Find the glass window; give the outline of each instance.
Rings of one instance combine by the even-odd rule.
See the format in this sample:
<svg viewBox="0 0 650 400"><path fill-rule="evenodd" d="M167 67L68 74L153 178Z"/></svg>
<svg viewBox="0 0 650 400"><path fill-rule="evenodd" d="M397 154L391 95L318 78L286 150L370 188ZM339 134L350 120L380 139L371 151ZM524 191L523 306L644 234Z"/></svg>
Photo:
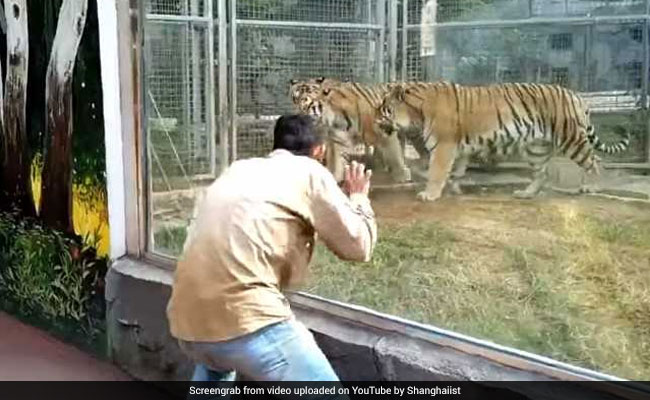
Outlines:
<svg viewBox="0 0 650 400"><path fill-rule="evenodd" d="M214 22L210 15L211 1L148 0L143 3L143 29L145 33L143 58L144 84L142 93L144 100L143 120L146 133L149 219L149 246L151 251L166 256L175 256L179 254L191 216L194 201L202 186L213 179L224 160L220 150L221 140L216 122L217 116L218 87L215 74L217 63L217 46L214 36Z"/></svg>
<svg viewBox="0 0 650 400"><path fill-rule="evenodd" d="M428 156L414 136L406 138L402 154L413 178L409 190L393 182L387 168L375 163L372 199L379 225L379 242L370 264L343 263L319 244L312 267L311 279L303 291L463 333L627 379L650 378L650 275L647 268L650 261L650 125L647 111L649 55L645 1L516 0L335 0L238 0L224 18L217 13L217 1L178 1L146 0L142 10L144 17L143 88L145 117L149 252L170 257L179 256L199 193L233 160L264 155L271 149L273 124L279 115L294 112L288 93L289 80L322 76L372 85L388 81L428 81L443 79L460 85L471 93L466 104L484 108L472 115L459 109L461 125L474 135L499 132L511 139L515 130L520 139L499 142L456 158L453 182L436 202L421 203L415 195L428 181ZM560 152L585 124L587 109L597 137L610 148L600 147L600 175L587 174L577 165L585 159L575 146L569 154ZM570 91L562 99L549 89L526 87L527 93L543 93L537 100L496 87L475 88L502 83L558 84ZM537 141L525 142L523 131L535 129ZM552 115L551 120L532 123L530 115ZM367 153L363 145L351 151L360 158ZM586 130L584 146L597 146ZM422 107L438 107L435 97ZM512 104L497 111L494 104ZM565 102L571 95L580 101Z"/></svg>

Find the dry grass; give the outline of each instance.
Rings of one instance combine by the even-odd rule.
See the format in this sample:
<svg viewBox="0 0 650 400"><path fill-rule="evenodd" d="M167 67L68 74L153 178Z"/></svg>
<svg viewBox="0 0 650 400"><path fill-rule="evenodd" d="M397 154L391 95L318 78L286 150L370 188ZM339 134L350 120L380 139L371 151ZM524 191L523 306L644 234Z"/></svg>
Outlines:
<svg viewBox="0 0 650 400"><path fill-rule="evenodd" d="M73 188L73 222L76 233L84 238L85 242L96 249L98 256L102 257L108 255L110 244L110 234L108 220L108 215L106 194L104 189L90 186L75 184ZM40 202L41 188L41 170L37 159L32 168L32 188L34 200L37 208Z"/></svg>
<svg viewBox="0 0 650 400"><path fill-rule="evenodd" d="M650 373L650 209L603 200L566 198L519 202L503 196L467 197L462 200L446 200L437 205L416 205L408 194L374 202L380 221L380 239L371 264L349 264L341 262L319 246L313 267L312 285L306 290L326 297L367 306L377 310L446 328L582 366L632 379L649 379Z"/></svg>

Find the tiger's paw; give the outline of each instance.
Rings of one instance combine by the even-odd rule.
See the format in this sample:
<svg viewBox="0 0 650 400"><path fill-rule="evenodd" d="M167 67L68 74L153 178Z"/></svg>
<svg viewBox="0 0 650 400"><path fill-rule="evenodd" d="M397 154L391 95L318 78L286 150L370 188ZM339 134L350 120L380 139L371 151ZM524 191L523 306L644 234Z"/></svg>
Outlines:
<svg viewBox="0 0 650 400"><path fill-rule="evenodd" d="M513 192L513 197L517 198L518 199L531 199L535 197L536 193L524 190L517 190Z"/></svg>
<svg viewBox="0 0 650 400"><path fill-rule="evenodd" d="M593 185L585 184L587 185L582 185L579 189L579 193L584 194L591 194L596 193L600 190L599 189L597 185Z"/></svg>
<svg viewBox="0 0 650 400"><path fill-rule="evenodd" d="M440 194L431 194L430 192L426 191L422 191L417 194L417 198L419 201L428 202L433 202L440 198Z"/></svg>
<svg viewBox="0 0 650 400"><path fill-rule="evenodd" d="M404 167L401 171L392 174L392 179L397 183L404 183L409 182L413 179L412 178L411 172L409 168Z"/></svg>

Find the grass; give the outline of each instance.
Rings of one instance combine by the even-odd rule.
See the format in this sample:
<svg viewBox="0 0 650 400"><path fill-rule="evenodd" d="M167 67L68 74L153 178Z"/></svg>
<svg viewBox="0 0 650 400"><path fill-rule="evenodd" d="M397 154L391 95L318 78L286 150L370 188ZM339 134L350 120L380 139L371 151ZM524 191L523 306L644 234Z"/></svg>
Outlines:
<svg viewBox="0 0 650 400"><path fill-rule="evenodd" d="M187 233L187 229L184 227L165 227L154 230L154 240L156 252L176 257L180 255L182 252Z"/></svg>
<svg viewBox="0 0 650 400"><path fill-rule="evenodd" d="M478 219L464 226L460 218L445 222L434 219L420 218L413 222L385 219L380 219L380 239L371 263L363 264L342 262L319 245L312 268L312 283L306 291L337 300L358 304L387 313L438 326L629 379L649 379L650 372L650 216L613 219L587 212L566 202L523 211L509 217L500 214L498 207L491 207L484 217L495 224L478 224Z"/></svg>

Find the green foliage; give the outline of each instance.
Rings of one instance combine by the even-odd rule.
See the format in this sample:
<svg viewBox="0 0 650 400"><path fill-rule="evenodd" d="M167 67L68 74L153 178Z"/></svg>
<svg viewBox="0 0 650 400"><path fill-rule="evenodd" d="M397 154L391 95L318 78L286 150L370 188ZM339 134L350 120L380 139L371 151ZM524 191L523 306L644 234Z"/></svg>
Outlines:
<svg viewBox="0 0 650 400"><path fill-rule="evenodd" d="M94 340L101 332L103 321L103 281L107 266L107 260L96 258L94 249L77 238L69 238L58 232L47 229L28 219L20 219L10 213L0 213L0 307L11 309L23 317L36 318L58 325L66 325L73 328L87 340Z"/></svg>
<svg viewBox="0 0 650 400"><path fill-rule="evenodd" d="M187 228L183 227L165 227L155 231L154 236L156 251L171 255L176 256L181 255L187 234Z"/></svg>

